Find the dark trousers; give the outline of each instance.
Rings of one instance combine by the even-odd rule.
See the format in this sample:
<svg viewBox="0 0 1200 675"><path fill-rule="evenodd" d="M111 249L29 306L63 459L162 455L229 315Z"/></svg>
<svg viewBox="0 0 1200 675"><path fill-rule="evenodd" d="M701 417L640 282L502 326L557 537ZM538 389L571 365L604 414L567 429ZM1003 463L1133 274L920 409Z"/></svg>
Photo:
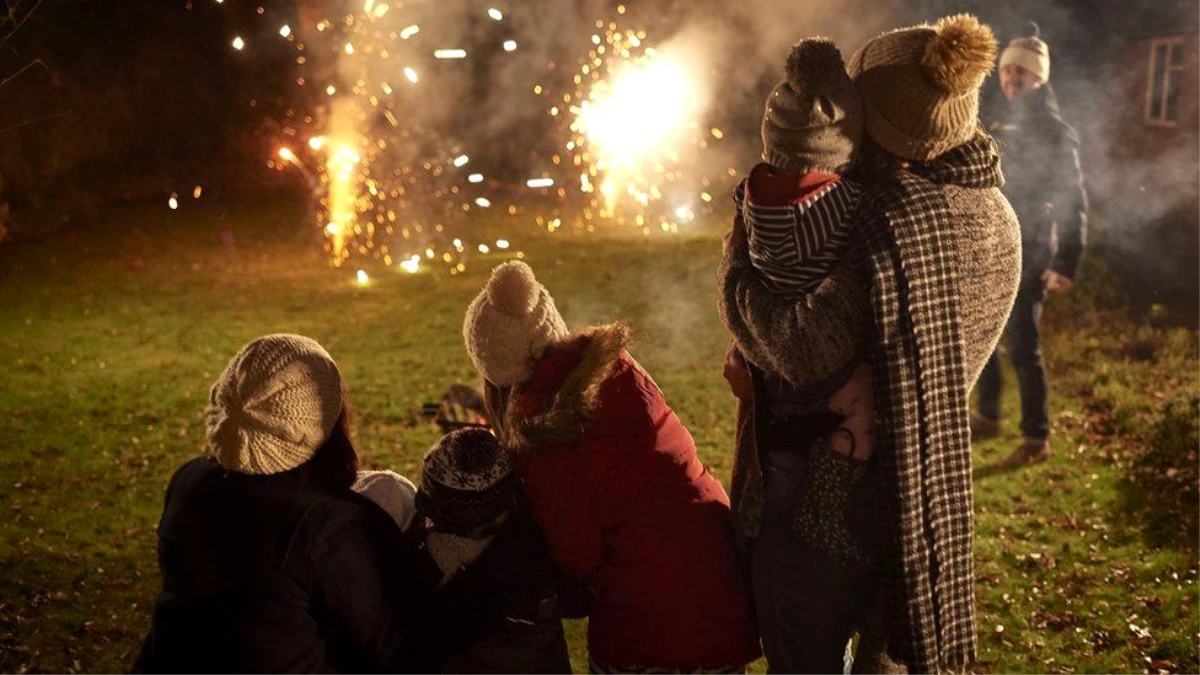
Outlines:
<svg viewBox="0 0 1200 675"><path fill-rule="evenodd" d="M763 649L770 673L842 673L848 640L858 629L876 587L871 566L838 561L837 556L801 541L795 531L794 518L802 487L803 461L794 455L772 455L764 460L766 500L760 533L751 546L751 583Z"/></svg>
<svg viewBox="0 0 1200 675"><path fill-rule="evenodd" d="M1046 291L1039 275L1022 280L1005 332L1004 339L1017 376L1022 411L1021 432L1025 438L1045 440L1049 435L1049 421L1047 405L1048 387L1040 346L1039 323ZM980 415L996 421L1001 415L1000 405L1002 382L999 352L999 347L990 357L977 382Z"/></svg>

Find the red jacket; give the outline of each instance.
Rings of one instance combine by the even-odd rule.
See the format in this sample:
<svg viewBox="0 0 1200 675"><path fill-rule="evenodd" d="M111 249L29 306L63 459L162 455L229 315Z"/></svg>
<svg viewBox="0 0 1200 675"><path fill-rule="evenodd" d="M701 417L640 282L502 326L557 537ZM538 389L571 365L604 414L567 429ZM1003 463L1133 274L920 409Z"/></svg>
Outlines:
<svg viewBox="0 0 1200 675"><path fill-rule="evenodd" d="M592 595L588 636L590 657L599 663L620 667L657 667L682 670L743 665L760 655L747 589L734 557L728 497L722 487L697 458L694 441L651 378L624 349L626 333L620 326L601 327L554 347L540 360L534 375L510 404L503 434L524 479L526 493L555 558L569 576L587 584Z"/></svg>

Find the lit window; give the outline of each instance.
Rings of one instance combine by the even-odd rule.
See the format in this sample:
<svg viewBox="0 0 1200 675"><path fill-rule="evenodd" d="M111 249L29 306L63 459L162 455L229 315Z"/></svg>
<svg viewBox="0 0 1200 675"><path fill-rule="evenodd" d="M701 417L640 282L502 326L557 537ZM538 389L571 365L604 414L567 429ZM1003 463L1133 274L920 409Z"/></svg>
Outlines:
<svg viewBox="0 0 1200 675"><path fill-rule="evenodd" d="M1153 39L1150 43L1150 53L1145 111L1145 119L1148 124L1159 126L1175 126L1178 120L1179 90L1182 71L1183 41L1181 37Z"/></svg>

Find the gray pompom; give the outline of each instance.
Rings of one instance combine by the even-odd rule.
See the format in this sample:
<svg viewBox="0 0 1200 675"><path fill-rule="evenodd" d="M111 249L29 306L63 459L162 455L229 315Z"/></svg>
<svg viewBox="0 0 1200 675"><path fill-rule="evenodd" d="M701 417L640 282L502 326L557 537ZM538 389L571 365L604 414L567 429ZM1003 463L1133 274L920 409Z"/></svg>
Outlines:
<svg viewBox="0 0 1200 675"><path fill-rule="evenodd" d="M786 65L787 80L793 89L814 95L828 94L846 75L845 66L841 53L833 42L826 38L809 38L796 43L789 54Z"/></svg>

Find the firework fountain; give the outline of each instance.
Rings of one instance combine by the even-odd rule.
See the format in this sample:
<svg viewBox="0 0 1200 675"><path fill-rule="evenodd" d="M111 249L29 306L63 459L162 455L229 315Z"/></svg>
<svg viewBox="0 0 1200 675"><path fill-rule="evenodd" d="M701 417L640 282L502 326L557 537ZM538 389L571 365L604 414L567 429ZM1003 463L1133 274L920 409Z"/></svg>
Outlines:
<svg viewBox="0 0 1200 675"><path fill-rule="evenodd" d="M357 0L351 5L323 0L303 0L294 14L275 16L258 6L259 19L272 25L270 39L281 40L295 52L296 83L308 108L282 129L279 146L268 165L302 175L317 196L319 221L334 266L354 258L373 259L412 273L429 264L444 264L452 274L463 271L470 254L519 255L506 238L471 241L466 233L479 231L471 219L483 212L508 235L531 223L552 232L564 227L587 233L608 225L644 232L674 232L712 207L709 187L717 177L703 174L696 156L724 137L720 130L703 124L707 101L701 60L682 45L654 45L645 31L619 27L626 8L619 5L610 19L596 21L592 33L555 39L578 39L576 70L564 81L564 68L551 60L526 75L534 84L517 94L525 100L506 103L506 109L523 108L544 121L533 127L548 137L527 143L546 150L529 174L519 179L488 176L487 167L515 163L509 158L489 156L496 144L483 141L475 151L466 146L478 141L455 124L464 106L481 88L472 68L521 50L501 9L471 0L459 1L474 26L474 38L467 41L445 9L432 3ZM249 57L255 46L237 34L229 44ZM464 58L481 60L464 68Z"/></svg>

